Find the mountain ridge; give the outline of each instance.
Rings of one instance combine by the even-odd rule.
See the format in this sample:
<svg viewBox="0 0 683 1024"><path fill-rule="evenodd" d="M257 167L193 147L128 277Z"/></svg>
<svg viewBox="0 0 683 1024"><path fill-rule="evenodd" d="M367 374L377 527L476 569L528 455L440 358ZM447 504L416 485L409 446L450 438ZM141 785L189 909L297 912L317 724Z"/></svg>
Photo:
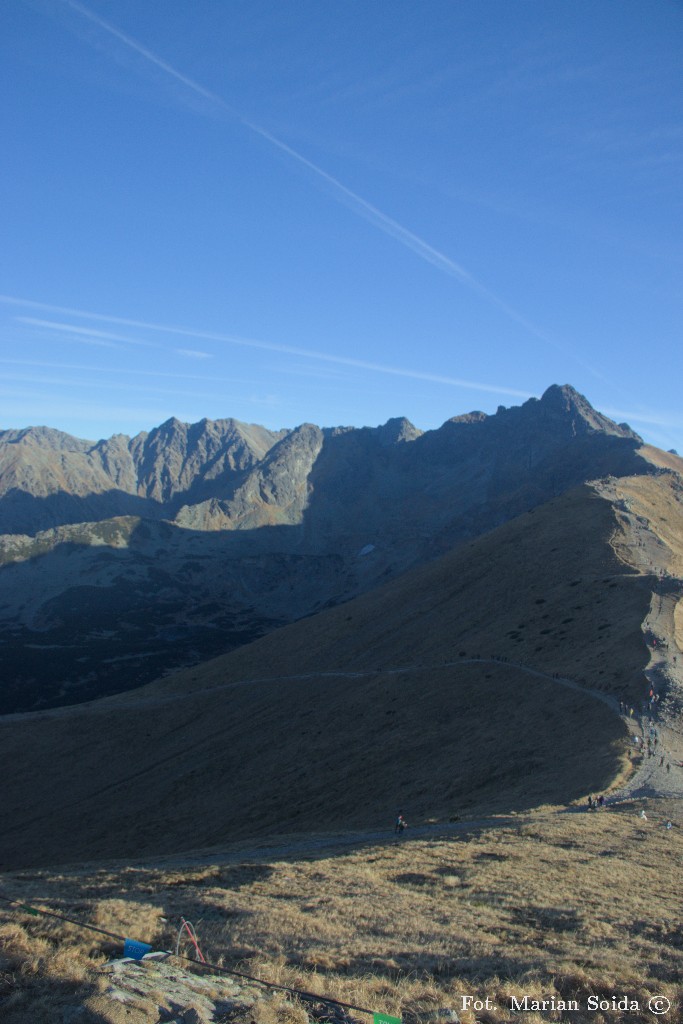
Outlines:
<svg viewBox="0 0 683 1024"><path fill-rule="evenodd" d="M648 449L631 429L605 418L571 387L553 385L539 398L489 416L474 412L447 421L436 430L421 432L401 416L379 427L319 427L312 423L277 432L227 419L187 425L173 419L134 440L121 435L91 445L47 429L11 432L10 442L0 446L0 571L7 597L0 607L0 636L9 668L0 695L0 712L83 700L143 684L158 674L222 653L286 623L346 601L466 543L591 479L680 471L683 460ZM13 457L23 445L29 490L20 491ZM92 469L95 482L89 490L79 465ZM70 494L67 489L71 474L77 481ZM75 450L54 454L60 444Z"/></svg>
<svg viewBox="0 0 683 1024"><path fill-rule="evenodd" d="M620 426L595 411L587 400L570 386L551 385L540 399L529 399L522 407L500 408L491 416L477 412L451 418L434 431L422 432L404 417L394 417L376 428L321 428L311 424L276 431L230 418L186 424L172 417L151 431L129 437L120 433L93 443L45 426L0 431L0 526L0 533L33 532L66 523L65 512L60 512L59 496L84 497L111 496L111 515L128 514L137 510L155 518L175 518L180 508L210 500L225 501L268 456L272 449L292 436L318 430L320 441L356 433L386 446L439 437L452 431L469 427L492 434L511 429L564 429L564 436L586 435L592 432L642 443L642 439L626 425ZM30 512L30 497L45 499L52 511ZM225 508L216 527L223 528L233 518ZM209 523L213 515L205 510L194 520ZM123 496L142 501L135 509ZM243 511L238 508L234 518L243 519ZM71 522L87 521L72 514Z"/></svg>

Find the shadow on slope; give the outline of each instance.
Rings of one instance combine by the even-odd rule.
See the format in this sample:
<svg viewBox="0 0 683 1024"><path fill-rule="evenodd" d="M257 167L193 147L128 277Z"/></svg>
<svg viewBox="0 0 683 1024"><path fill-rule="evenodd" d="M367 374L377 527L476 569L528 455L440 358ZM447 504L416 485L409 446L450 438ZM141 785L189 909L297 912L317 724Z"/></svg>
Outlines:
<svg viewBox="0 0 683 1024"><path fill-rule="evenodd" d="M471 658L506 657L547 673L559 672L630 699L639 698L647 655L640 627L649 606L648 579L630 576L609 545L617 525L611 505L586 486L513 521L474 543L344 606L294 624L219 659L132 693L84 706L1 721L1 765L7 789L1 829L4 867L174 852L250 836L314 830L383 827L400 807L415 820L469 811L522 809L546 802L565 802L606 787L621 770L626 729L609 709L589 695L534 676L513 664L481 664Z"/></svg>
<svg viewBox="0 0 683 1024"><path fill-rule="evenodd" d="M348 584L340 556L305 554L296 551L296 527L261 527L257 544L251 532L214 533L181 529L173 524L128 518L62 528L52 534L19 541L4 555L18 559L2 566L3 600L0 606L0 634L4 669L0 692L0 714L27 711L81 702L139 687L167 672L230 651L327 602L331 591Z"/></svg>
<svg viewBox="0 0 683 1024"><path fill-rule="evenodd" d="M3 731L3 770L11 793L3 809L1 868L116 857L136 858L270 834L388 827L399 807L413 823L478 810L500 812L571 800L607 786L622 768L625 729L616 716L587 696L529 676L514 668L470 664L456 668L354 678L315 678L242 685L180 701L113 708L97 705L9 723Z"/></svg>
<svg viewBox="0 0 683 1024"><path fill-rule="evenodd" d="M83 496L62 491L44 496L33 495L19 488L14 488L3 495L0 504L0 534L34 534L61 526L99 522L122 516L139 516L154 520L162 518L165 512L164 505L152 499L138 496L116 488L100 492L94 492Z"/></svg>

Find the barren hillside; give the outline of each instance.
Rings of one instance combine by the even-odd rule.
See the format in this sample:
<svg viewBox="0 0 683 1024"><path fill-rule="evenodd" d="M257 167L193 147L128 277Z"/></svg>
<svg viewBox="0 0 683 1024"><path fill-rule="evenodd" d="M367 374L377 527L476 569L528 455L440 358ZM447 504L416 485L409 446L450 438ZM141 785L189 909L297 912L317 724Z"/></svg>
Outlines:
<svg viewBox="0 0 683 1024"><path fill-rule="evenodd" d="M169 852L222 843L240 836L328 828L372 827L390 820L399 805L416 821L468 812L500 811L568 801L605 788L623 771L626 731L618 716L591 694L566 687L556 674L631 703L641 699L650 655L642 627L650 607L655 577L637 573L615 553L628 542L611 502L587 485L552 501L437 561L354 601L288 627L238 651L130 694L79 707L2 719L2 769L7 789L1 824L4 866Z"/></svg>

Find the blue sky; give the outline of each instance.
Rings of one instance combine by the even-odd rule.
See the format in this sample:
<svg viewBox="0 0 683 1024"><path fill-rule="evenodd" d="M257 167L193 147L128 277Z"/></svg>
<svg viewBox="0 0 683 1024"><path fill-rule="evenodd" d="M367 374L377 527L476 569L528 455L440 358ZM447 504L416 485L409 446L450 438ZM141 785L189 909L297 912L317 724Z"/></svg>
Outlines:
<svg viewBox="0 0 683 1024"><path fill-rule="evenodd" d="M683 450L681 311L683 132L683 5L665 0L432 0L428 3L400 0L190 0L7 0L0 15L1 140L0 428L47 424L90 439L148 429L173 415L187 421L230 416L276 428L300 423L374 425L401 414L426 430L459 413L517 403L555 383L571 383L602 410L662 447Z"/></svg>

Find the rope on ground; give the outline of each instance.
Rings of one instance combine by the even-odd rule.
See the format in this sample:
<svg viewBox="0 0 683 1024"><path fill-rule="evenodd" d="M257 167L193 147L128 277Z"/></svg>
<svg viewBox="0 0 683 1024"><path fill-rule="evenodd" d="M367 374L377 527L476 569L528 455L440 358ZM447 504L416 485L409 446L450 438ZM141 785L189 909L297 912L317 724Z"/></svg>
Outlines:
<svg viewBox="0 0 683 1024"><path fill-rule="evenodd" d="M383 1016L374 1011L329 997L266 981L254 976L205 961L197 961L185 955L165 950L164 953L190 963L196 968L202 968L219 973L237 977L311 1001L333 1005L363 1013L375 1018ZM99 933L123 943L132 941L123 936L52 911L46 911L0 893L0 901L14 905L28 914L54 918L77 926L82 929Z"/></svg>

